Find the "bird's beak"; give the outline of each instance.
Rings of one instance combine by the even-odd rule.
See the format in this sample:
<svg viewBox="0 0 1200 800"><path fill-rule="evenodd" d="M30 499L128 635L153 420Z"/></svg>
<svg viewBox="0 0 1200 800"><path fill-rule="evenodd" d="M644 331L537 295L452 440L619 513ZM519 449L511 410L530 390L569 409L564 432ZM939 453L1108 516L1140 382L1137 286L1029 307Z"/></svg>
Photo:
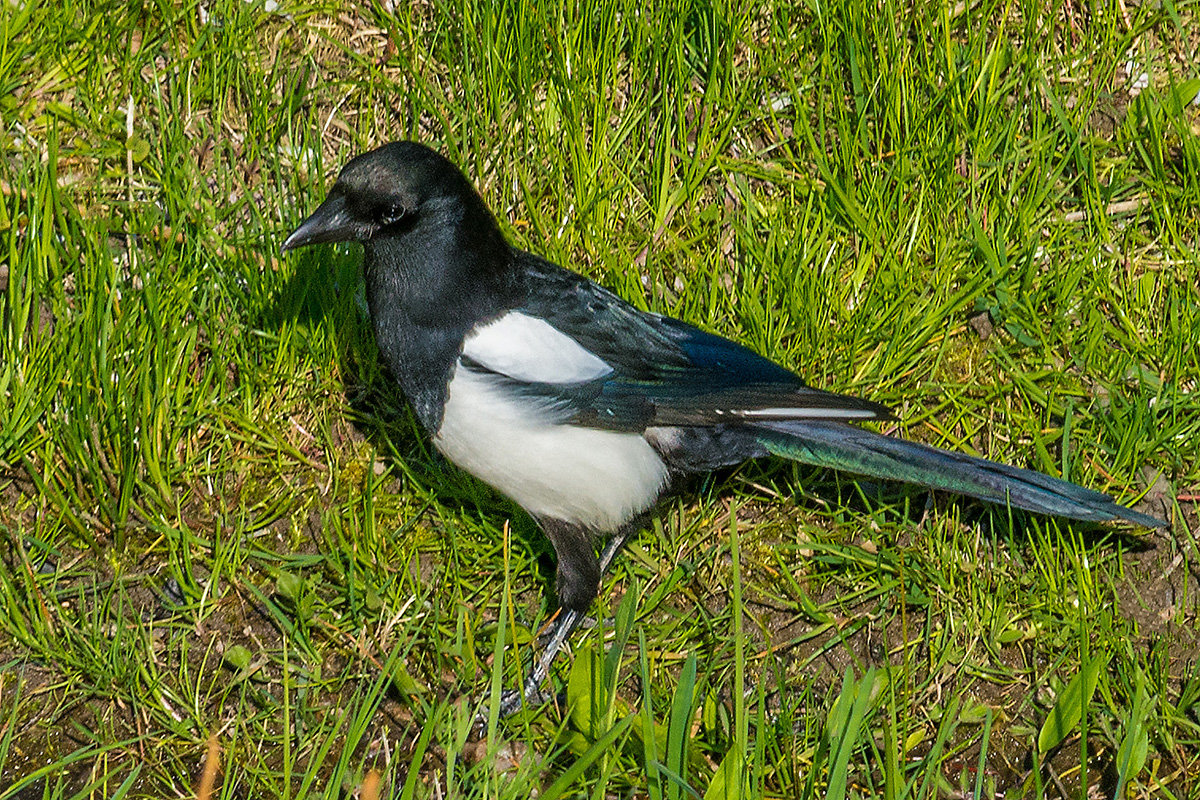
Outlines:
<svg viewBox="0 0 1200 800"><path fill-rule="evenodd" d="M313 244L355 240L358 236L358 228L349 212L344 195L340 193L333 193L285 239L281 247L282 252Z"/></svg>

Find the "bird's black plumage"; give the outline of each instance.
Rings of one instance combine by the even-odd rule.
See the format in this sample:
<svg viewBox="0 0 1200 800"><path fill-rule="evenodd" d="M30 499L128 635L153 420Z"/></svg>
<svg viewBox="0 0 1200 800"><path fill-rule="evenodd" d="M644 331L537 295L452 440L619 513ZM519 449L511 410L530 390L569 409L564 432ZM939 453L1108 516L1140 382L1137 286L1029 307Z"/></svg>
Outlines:
<svg viewBox="0 0 1200 800"><path fill-rule="evenodd" d="M1096 522L1120 519L1149 527L1163 524L1099 493L1044 475L873 433L846 423L889 417L887 408L872 402L811 388L792 372L735 343L671 318L641 311L589 280L508 244L490 212L463 174L441 155L415 142L394 142L358 157L346 164L324 203L285 240L283 249L330 241L361 241L371 318L380 352L439 449L452 460L522 504L549 535L559 560L558 594L567 614L556 629L555 648L595 597L602 569L626 535L635 530L676 476L770 455L953 491L1021 509ZM612 540L599 562L592 547L595 536ZM535 692L553 653L552 649L530 681Z"/></svg>

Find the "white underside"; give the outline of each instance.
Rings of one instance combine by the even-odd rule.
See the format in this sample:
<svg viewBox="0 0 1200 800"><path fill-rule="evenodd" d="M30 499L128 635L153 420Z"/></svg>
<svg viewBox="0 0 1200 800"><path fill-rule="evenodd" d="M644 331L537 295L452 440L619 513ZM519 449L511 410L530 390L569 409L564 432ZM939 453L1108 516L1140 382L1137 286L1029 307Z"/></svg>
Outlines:
<svg viewBox="0 0 1200 800"><path fill-rule="evenodd" d="M433 443L449 460L514 500L532 515L550 517L585 526L597 532L612 532L654 503L668 478L666 464L641 434L604 431L556 422L554 409L525 397L515 396L495 378L458 365L449 386L442 422Z"/></svg>

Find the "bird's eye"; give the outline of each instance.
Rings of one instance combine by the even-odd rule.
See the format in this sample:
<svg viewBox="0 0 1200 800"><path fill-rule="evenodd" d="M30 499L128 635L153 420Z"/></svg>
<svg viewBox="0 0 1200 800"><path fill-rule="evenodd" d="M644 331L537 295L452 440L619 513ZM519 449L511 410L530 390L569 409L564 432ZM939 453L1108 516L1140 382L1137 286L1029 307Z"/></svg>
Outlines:
<svg viewBox="0 0 1200 800"><path fill-rule="evenodd" d="M380 223L383 225L389 225L398 221L405 216L407 210L402 203L397 202L389 205L384 208L380 216Z"/></svg>

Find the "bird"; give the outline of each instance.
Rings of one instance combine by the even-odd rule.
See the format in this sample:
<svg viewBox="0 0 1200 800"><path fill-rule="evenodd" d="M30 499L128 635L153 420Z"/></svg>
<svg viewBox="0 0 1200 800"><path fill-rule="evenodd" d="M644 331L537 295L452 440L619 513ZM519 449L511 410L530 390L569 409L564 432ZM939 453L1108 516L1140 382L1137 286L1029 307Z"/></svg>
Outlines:
<svg viewBox="0 0 1200 800"><path fill-rule="evenodd" d="M811 387L792 371L733 341L671 317L640 310L586 277L512 245L471 181L449 159L420 142L396 140L347 161L321 204L282 242L282 252L322 243L361 243L368 312L380 355L436 449L454 464L511 499L534 519L554 547L559 608L543 650L520 689L504 693L502 715L545 699L540 690L558 652L597 596L602 575L626 540L648 521L660 499L688 476L761 458L777 457L875 478L913 483L1020 510L1092 523L1121 521L1156 528L1166 523L1120 504L1109 496L1051 476L867 430L857 423L893 418L890 408L872 401Z"/></svg>

